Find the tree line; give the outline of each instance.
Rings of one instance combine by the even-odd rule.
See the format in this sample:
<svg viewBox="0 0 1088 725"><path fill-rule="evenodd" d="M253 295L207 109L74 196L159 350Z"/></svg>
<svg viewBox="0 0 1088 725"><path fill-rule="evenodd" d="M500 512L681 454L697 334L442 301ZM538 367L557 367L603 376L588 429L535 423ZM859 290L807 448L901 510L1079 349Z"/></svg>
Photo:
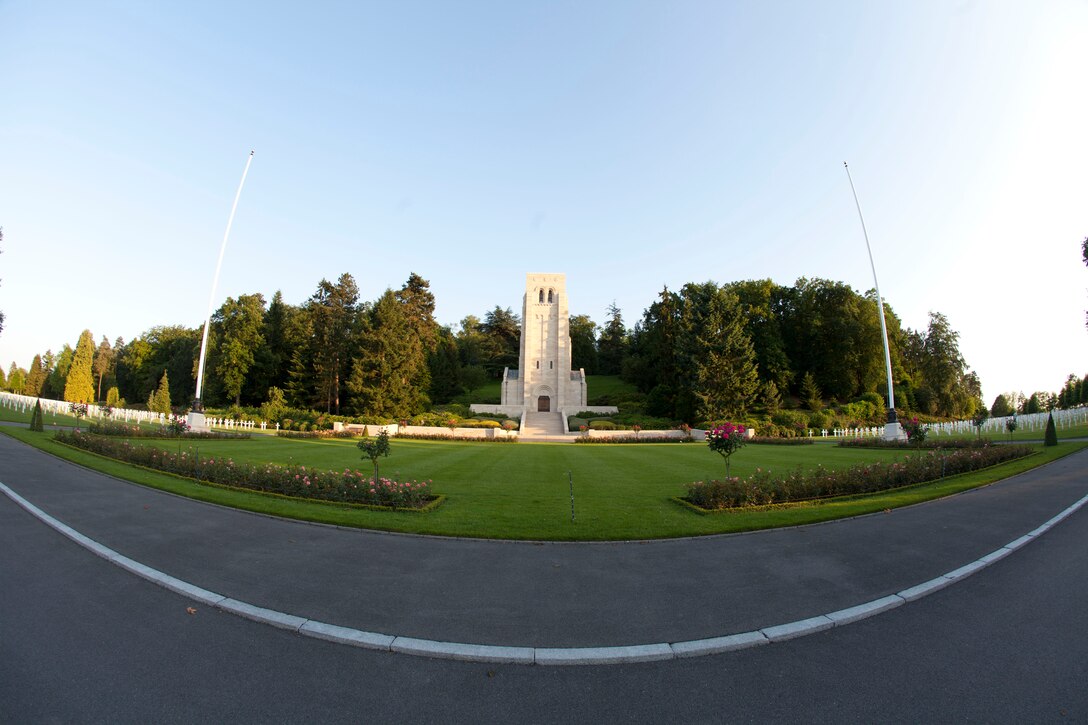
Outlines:
<svg viewBox="0 0 1088 725"><path fill-rule="evenodd" d="M600 326L585 314L570 317L573 365L591 374L620 375L640 392L630 403L651 415L691 423L750 416L796 405L812 408L867 398L880 402L886 391L884 354L875 292L861 294L842 282L803 278L788 287L769 280L689 283L677 290L663 289L630 329L620 310L612 304ZM211 318L203 398L208 407L255 407L270 401L334 415L385 418L406 417L452 401L467 401L473 391L518 365L520 318L508 307L497 306L480 316L468 315L455 328L439 325L434 318L435 299L426 280L413 272L399 289L388 289L375 301L362 301L354 278L345 272L332 282L322 278L311 296L299 305L288 304L277 291L269 301L260 292L226 299ZM166 400L183 410L194 400L201 327L156 326L130 341L102 339L96 346L90 331L83 331L75 347L36 355L28 370L12 365L0 385L25 394L77 401L100 401L162 407ZM983 407L980 382L959 351L959 335L941 313L931 312L926 329L907 329L885 303L897 408L933 416L968 417Z"/></svg>

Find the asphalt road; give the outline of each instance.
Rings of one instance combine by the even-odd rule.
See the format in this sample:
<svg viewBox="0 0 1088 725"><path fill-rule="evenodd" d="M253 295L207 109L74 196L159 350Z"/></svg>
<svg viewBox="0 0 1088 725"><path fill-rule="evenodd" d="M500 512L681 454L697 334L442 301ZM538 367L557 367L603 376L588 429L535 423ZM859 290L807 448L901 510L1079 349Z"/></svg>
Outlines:
<svg viewBox="0 0 1088 725"><path fill-rule="evenodd" d="M621 666L581 667L502 666L444 661L362 650L306 638L198 605L125 572L58 535L5 498L0 498L0 722L397 721L405 722L708 721L985 721L989 722L1088 721L1088 509L1082 509L1044 535L982 571L939 592L867 620L795 640L710 657ZM1083 453L1034 477L910 510L932 513L941 524L917 531L923 541L950 525L957 505L997 490L1012 529L1037 527L1067 495L1084 492ZM0 479L32 499L50 478L95 477L35 453L17 467L11 463L23 453L0 445ZM856 549L867 549L865 521L891 521L901 513L809 529L854 531ZM781 597L823 596L805 577L780 592ZM1054 486L1066 492L1038 511L1027 503L1053 495L1047 477L1066 480ZM575 561L580 552L626 548L562 546L552 552ZM749 607L783 612L781 602L751 600ZM592 615L596 622L625 616L629 607ZM764 535L719 538L730 552L737 541L768 538ZM432 539L379 537L386 541L447 545ZM516 554L538 550L530 545L490 545ZM53 492L75 511L82 495ZM140 489L102 477L115 492ZM1027 488L1024 502L1001 489ZM246 516L250 520L292 528L299 525ZM442 609L441 600L420 603L420 610ZM725 617L717 634L736 630ZM707 543L670 541L667 547ZM181 500L183 506L219 511ZM625 547L638 553L651 544ZM411 609L396 621L411 621ZM804 611L804 601L787 605ZM27 462L38 472L20 471ZM140 529L139 517L126 528ZM1017 511L1024 521L1012 526Z"/></svg>

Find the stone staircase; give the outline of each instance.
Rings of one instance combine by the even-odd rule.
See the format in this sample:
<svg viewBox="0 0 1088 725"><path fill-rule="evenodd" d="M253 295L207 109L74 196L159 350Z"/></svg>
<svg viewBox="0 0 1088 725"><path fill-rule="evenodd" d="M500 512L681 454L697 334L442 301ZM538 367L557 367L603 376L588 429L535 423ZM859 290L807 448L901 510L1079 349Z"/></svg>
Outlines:
<svg viewBox="0 0 1088 725"><path fill-rule="evenodd" d="M564 438L564 423L561 413L555 412L527 412L521 421L520 438L524 440L536 439Z"/></svg>

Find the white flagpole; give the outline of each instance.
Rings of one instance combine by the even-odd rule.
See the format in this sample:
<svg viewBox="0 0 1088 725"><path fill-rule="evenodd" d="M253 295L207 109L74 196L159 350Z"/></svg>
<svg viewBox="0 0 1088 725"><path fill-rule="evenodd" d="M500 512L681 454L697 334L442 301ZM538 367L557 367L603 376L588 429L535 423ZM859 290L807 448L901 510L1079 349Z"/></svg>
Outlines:
<svg viewBox="0 0 1088 725"><path fill-rule="evenodd" d="M885 433L885 439L897 439L899 435L899 426L896 416L889 342L885 319L885 313L876 273L869 239L858 197L846 161L844 165L855 201L862 227L872 270L877 298L879 318L882 332L887 379L888 401L888 418Z"/></svg>
<svg viewBox="0 0 1088 725"><path fill-rule="evenodd" d="M203 376L206 357L206 349L209 331L210 319L213 309L218 281L227 243L242 190L255 152L251 150L237 190L228 220L221 247L210 293L205 324L203 330L197 376L195 399L193 409L197 413L202 412L203 408L201 400Z"/></svg>

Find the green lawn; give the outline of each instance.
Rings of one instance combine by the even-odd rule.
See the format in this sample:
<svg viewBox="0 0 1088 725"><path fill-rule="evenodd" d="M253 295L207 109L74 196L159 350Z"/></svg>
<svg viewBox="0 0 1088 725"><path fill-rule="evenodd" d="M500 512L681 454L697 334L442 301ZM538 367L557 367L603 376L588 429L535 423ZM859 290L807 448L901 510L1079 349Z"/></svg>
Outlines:
<svg viewBox="0 0 1088 725"><path fill-rule="evenodd" d="M938 483L885 494L765 511L703 515L681 506L671 499L684 493L687 482L723 474L722 460L700 444L583 445L569 444L502 444L393 440L391 457L381 459L382 475L432 481L432 490L447 497L440 508L425 514L349 509L329 504L290 501L247 492L224 490L110 461L56 444L49 433L33 434L22 428L6 426L0 430L51 453L119 477L199 499L275 515L359 527L418 533L516 539L593 540L656 538L731 532L814 522L910 504L991 482L1084 447L1070 442L1045 450L1027 460ZM201 456L228 456L237 461L294 463L323 468L368 468L352 440L288 440L259 435L248 441L195 441L182 444L199 450ZM742 476L758 467L780 470L819 465L834 467L894 457L894 452L860 449L842 449L826 443L809 446L747 446L734 457L733 474ZM568 471L573 475L576 519L571 523ZM136 441L140 444L178 450L177 441Z"/></svg>

